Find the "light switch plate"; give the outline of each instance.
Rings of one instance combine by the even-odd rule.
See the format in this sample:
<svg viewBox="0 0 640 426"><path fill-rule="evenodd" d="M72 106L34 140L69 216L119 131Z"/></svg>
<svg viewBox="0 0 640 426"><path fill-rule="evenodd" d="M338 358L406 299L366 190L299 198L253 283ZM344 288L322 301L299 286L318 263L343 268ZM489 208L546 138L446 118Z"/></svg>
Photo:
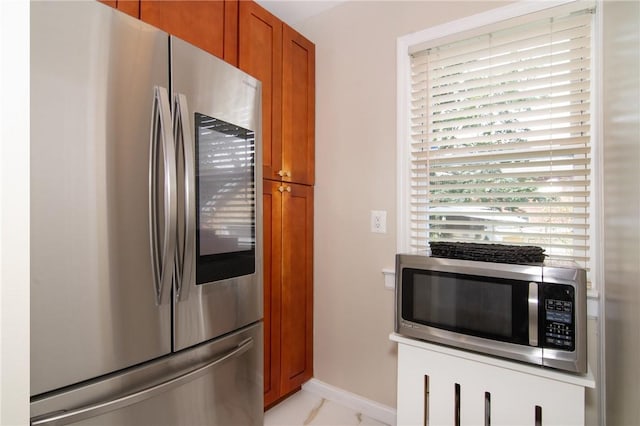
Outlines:
<svg viewBox="0 0 640 426"><path fill-rule="evenodd" d="M371 213L371 232L376 233L386 233L386 211L372 210Z"/></svg>

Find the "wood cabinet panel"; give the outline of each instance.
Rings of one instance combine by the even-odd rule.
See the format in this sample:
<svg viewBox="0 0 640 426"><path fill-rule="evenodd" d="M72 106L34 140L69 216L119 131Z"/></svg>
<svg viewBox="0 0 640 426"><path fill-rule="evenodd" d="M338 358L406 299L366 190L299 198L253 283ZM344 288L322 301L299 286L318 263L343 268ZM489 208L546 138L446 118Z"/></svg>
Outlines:
<svg viewBox="0 0 640 426"><path fill-rule="evenodd" d="M237 63L237 18L238 4L237 0L142 0L140 4L140 19L207 51L212 54L233 64Z"/></svg>
<svg viewBox="0 0 640 426"><path fill-rule="evenodd" d="M121 11L130 15L136 18L140 18L140 0L117 0L117 4L116 8Z"/></svg>
<svg viewBox="0 0 640 426"><path fill-rule="evenodd" d="M235 66L238 66L238 30L239 0L97 0L105 4L146 22L201 48Z"/></svg>
<svg viewBox="0 0 640 426"><path fill-rule="evenodd" d="M282 31L283 25L280 20L254 2L242 1L239 8L239 55L238 62L239 68L255 77L262 82L263 146L263 178L268 179L280 179L277 172L282 169L281 149L282 83Z"/></svg>
<svg viewBox="0 0 640 426"><path fill-rule="evenodd" d="M313 188L305 185L282 183L288 189L283 193L282 206L282 238L284 243L282 248L281 321L281 393L286 394L294 390L312 377L313 371L313 284Z"/></svg>
<svg viewBox="0 0 640 426"><path fill-rule="evenodd" d="M270 263L270 271L265 265L265 341L270 340L265 349L265 407L269 407L297 389L313 376L313 189L314 171L315 95L315 48L313 44L256 3L242 0L239 6L239 68L262 81L263 131L262 135L265 220L265 263Z"/></svg>
<svg viewBox="0 0 640 426"><path fill-rule="evenodd" d="M239 0L224 0L224 49L223 58L226 62L235 66L238 66L239 18Z"/></svg>
<svg viewBox="0 0 640 426"><path fill-rule="evenodd" d="M313 185L315 173L314 167L315 139L315 45L285 24L283 28L283 59L282 129L283 136L282 149L283 169L291 174L284 177L285 181Z"/></svg>
<svg viewBox="0 0 640 426"><path fill-rule="evenodd" d="M265 180L263 186L264 208L264 234L265 238L264 251L265 269L264 280L265 302L265 363L264 367L265 387L265 407L269 406L296 389L313 376L313 187Z"/></svg>
<svg viewBox="0 0 640 426"><path fill-rule="evenodd" d="M100 2L110 7L115 8L136 18L139 18L140 10L140 0L97 0Z"/></svg>
<svg viewBox="0 0 640 426"><path fill-rule="evenodd" d="M265 180L263 186L263 225L264 246L263 250L264 272L263 278L264 296L264 392L265 405L271 404L279 398L280 362L280 324L281 294L280 290L281 262L273 260L281 258L282 210L281 195L278 190L279 184L276 182Z"/></svg>
<svg viewBox="0 0 640 426"><path fill-rule="evenodd" d="M263 82L263 178L312 185L314 181L315 113L315 45L254 2L241 2L239 16L239 67L259 79Z"/></svg>

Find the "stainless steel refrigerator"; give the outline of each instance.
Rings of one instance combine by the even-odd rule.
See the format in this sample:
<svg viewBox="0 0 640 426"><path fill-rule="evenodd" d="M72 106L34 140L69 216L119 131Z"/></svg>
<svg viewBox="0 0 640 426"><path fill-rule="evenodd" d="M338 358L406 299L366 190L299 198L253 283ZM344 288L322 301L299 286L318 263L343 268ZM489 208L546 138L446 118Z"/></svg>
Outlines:
<svg viewBox="0 0 640 426"><path fill-rule="evenodd" d="M263 424L262 259L260 116L261 85L257 80L195 47L98 2L31 2L31 144L30 148L31 234L31 424L174 425L259 425Z"/></svg>

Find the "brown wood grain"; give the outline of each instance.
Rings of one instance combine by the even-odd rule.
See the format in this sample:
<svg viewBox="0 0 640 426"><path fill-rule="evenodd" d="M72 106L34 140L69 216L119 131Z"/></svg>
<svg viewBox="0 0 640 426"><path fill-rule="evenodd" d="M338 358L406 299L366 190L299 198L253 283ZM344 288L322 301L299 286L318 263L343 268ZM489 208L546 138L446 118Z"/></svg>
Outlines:
<svg viewBox="0 0 640 426"><path fill-rule="evenodd" d="M283 169L291 172L291 177L284 177L285 181L313 185L315 176L314 162L315 156L315 45L284 23L283 30L283 59L282 130L283 138L282 147Z"/></svg>
<svg viewBox="0 0 640 426"><path fill-rule="evenodd" d="M164 0L160 1L154 0L142 0L140 6L140 19L154 26L180 38L220 58L224 58L225 1L221 0Z"/></svg>
<svg viewBox="0 0 640 426"><path fill-rule="evenodd" d="M286 394L298 387L313 376L313 187L304 185L283 183L284 187L291 187L291 192L283 191L282 210L282 273L281 296L282 301L281 312L281 393Z"/></svg>
<svg viewBox="0 0 640 426"><path fill-rule="evenodd" d="M98 0L99 2L114 8L117 8L117 1L115 0Z"/></svg>
<svg viewBox="0 0 640 426"><path fill-rule="evenodd" d="M280 398L280 322L281 300L281 255L282 215L282 195L278 190L280 183L266 180L263 183L263 218L264 228L263 232L264 238L264 273L263 277L264 295L264 381L265 385L264 404L268 406Z"/></svg>
<svg viewBox="0 0 640 426"><path fill-rule="evenodd" d="M281 125L282 109L282 22L276 17L254 2L242 1L239 7L239 68L250 74L262 82L262 114L263 178L279 180L278 172L282 167L281 151L282 135Z"/></svg>
<svg viewBox="0 0 640 426"><path fill-rule="evenodd" d="M239 40L239 0L224 0L224 50L223 59L228 63L238 67L238 62L239 48L238 44Z"/></svg>
<svg viewBox="0 0 640 426"><path fill-rule="evenodd" d="M140 18L140 0L117 0L117 4L116 8L121 11L130 15L136 18Z"/></svg>

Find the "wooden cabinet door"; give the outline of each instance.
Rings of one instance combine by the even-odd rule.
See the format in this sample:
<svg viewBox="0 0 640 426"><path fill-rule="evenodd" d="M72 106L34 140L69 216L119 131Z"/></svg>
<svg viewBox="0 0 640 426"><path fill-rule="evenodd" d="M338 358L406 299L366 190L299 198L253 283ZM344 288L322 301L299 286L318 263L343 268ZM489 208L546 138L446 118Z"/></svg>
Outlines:
<svg viewBox="0 0 640 426"><path fill-rule="evenodd" d="M283 46L282 121L282 167L286 174L283 179L288 182L293 182L313 185L315 174L314 166L315 152L315 45L284 23L283 30Z"/></svg>
<svg viewBox="0 0 640 426"><path fill-rule="evenodd" d="M265 297L264 338L264 382L265 386L264 403L266 408L298 388L313 376L313 187L267 180L264 180L263 190L264 246L264 293Z"/></svg>
<svg viewBox="0 0 640 426"><path fill-rule="evenodd" d="M281 340L280 391L283 396L299 387L313 376L313 187L303 185L283 183L285 189L282 193L282 271L280 319Z"/></svg>
<svg viewBox="0 0 640 426"><path fill-rule="evenodd" d="M139 19L140 13L140 0L99 0L100 2L117 9L134 17Z"/></svg>
<svg viewBox="0 0 640 426"><path fill-rule="evenodd" d="M278 173L282 168L281 150L282 84L282 22L273 15L252 1L241 1L239 8L239 52L238 65L240 69L250 74L262 82L262 114L263 178L280 180Z"/></svg>
<svg viewBox="0 0 640 426"><path fill-rule="evenodd" d="M206 51L235 65L237 64L237 26L238 0L142 0L140 6L140 19L152 25L178 37Z"/></svg>
<svg viewBox="0 0 640 426"><path fill-rule="evenodd" d="M282 217L282 195L279 191L280 183L267 180L263 180L263 239L264 243L263 252L264 272L263 277L264 299L264 403L265 407L270 405L280 398L280 326L281 294L280 290L281 278L281 261L282 255L281 251Z"/></svg>
<svg viewBox="0 0 640 426"><path fill-rule="evenodd" d="M117 8L123 12L128 14L136 18L140 18L140 0L117 0Z"/></svg>
<svg viewBox="0 0 640 426"><path fill-rule="evenodd" d="M242 1L239 8L239 67L263 82L263 178L312 185L314 180L315 114L315 45L257 4L249 1Z"/></svg>

